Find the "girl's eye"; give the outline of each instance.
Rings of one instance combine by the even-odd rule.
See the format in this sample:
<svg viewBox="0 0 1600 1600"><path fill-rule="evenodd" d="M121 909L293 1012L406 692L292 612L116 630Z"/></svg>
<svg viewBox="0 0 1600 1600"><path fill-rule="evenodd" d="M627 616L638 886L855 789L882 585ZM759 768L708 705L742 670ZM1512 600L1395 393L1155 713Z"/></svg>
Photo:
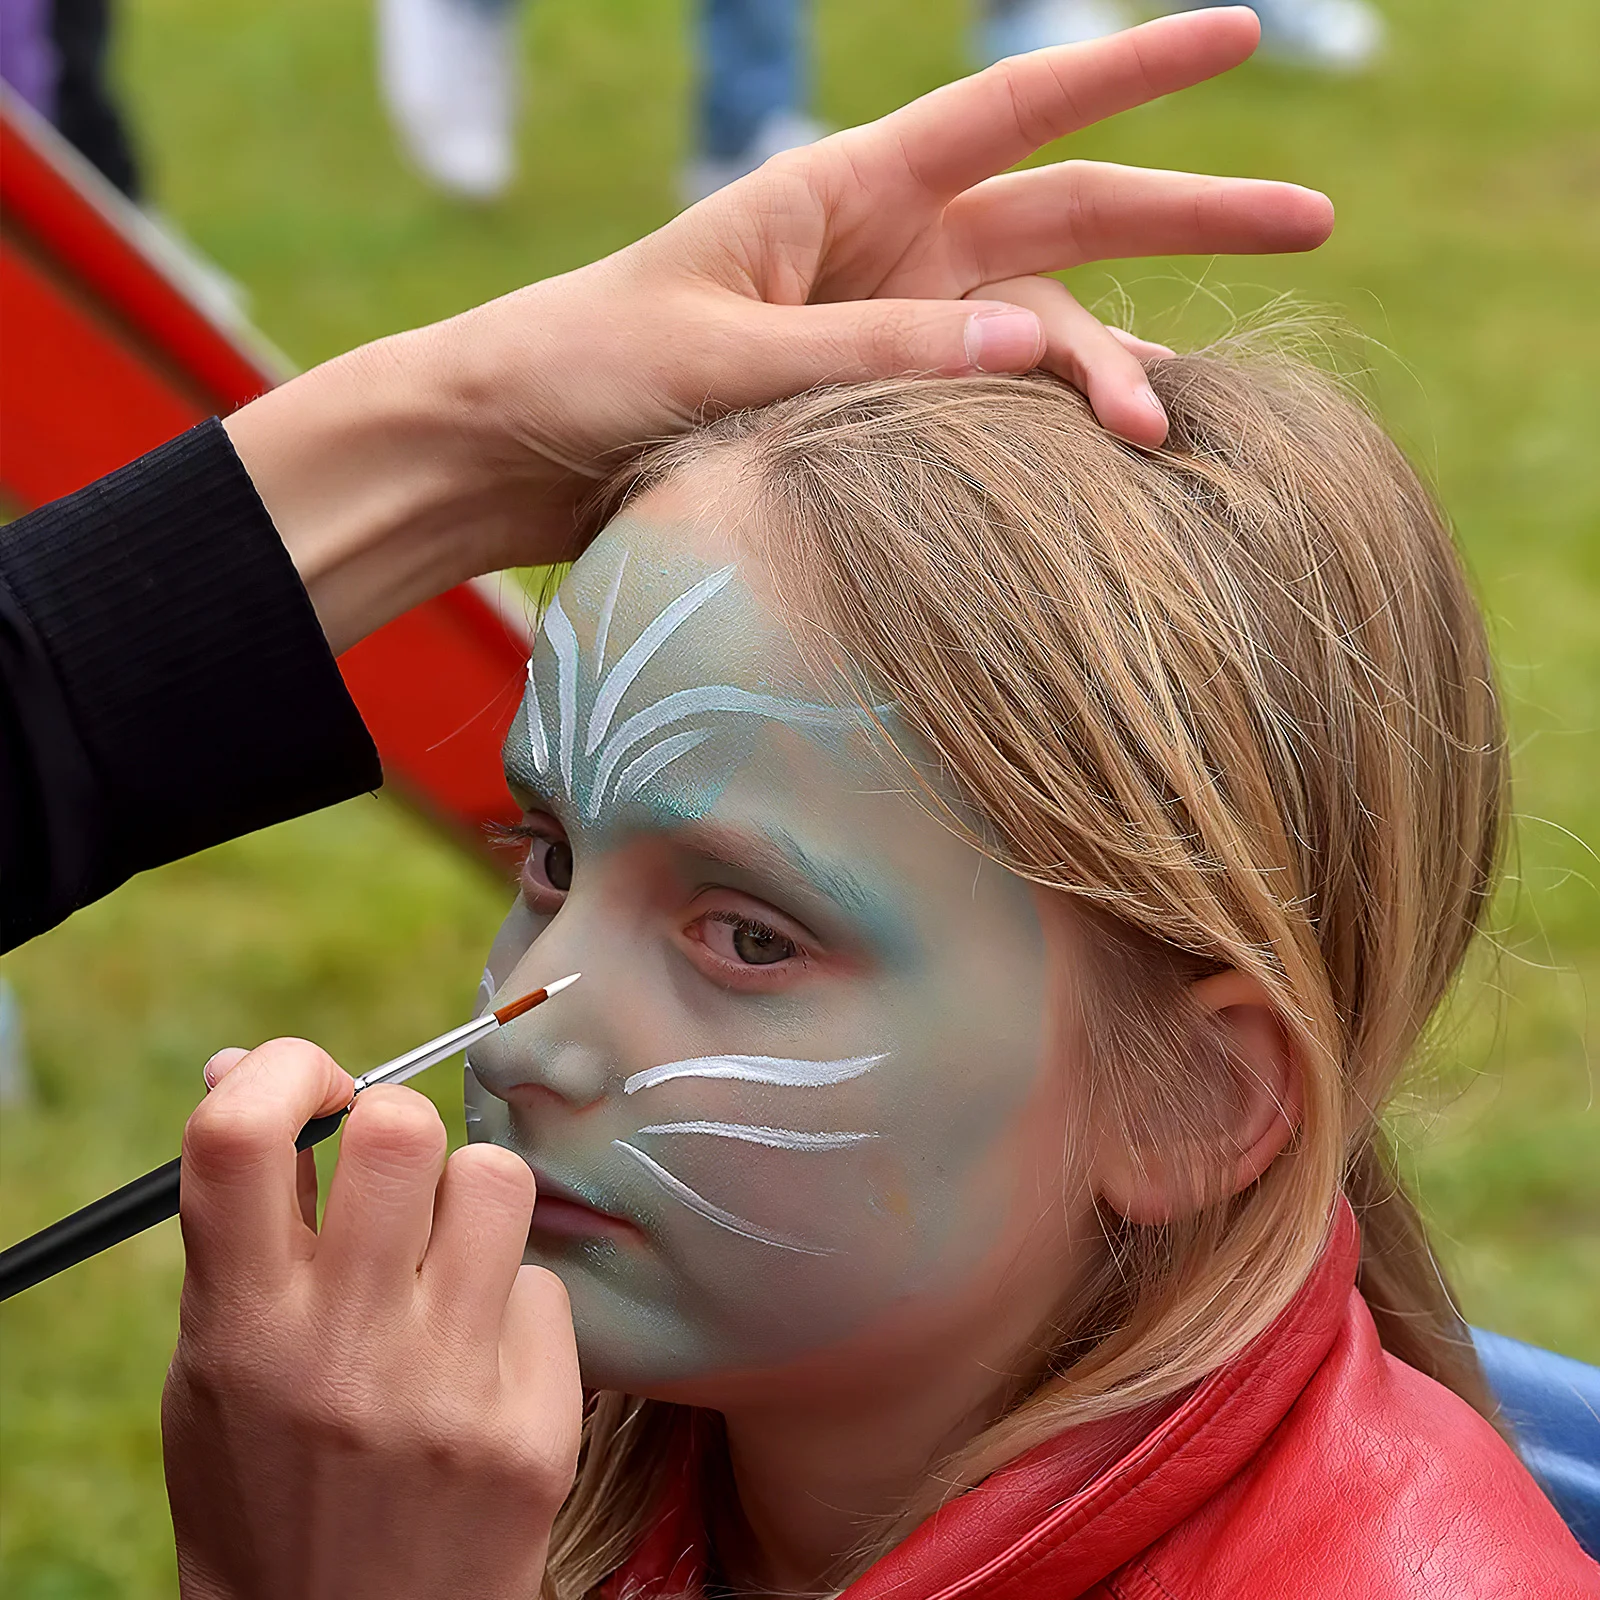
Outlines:
<svg viewBox="0 0 1600 1600"><path fill-rule="evenodd" d="M573 856L570 843L566 841L542 840L542 868L545 879L551 887L563 893L571 888L573 873Z"/></svg>
<svg viewBox="0 0 1600 1600"><path fill-rule="evenodd" d="M799 952L794 941L763 922L729 913L713 913L708 917L703 939L708 949L725 959L747 966L769 966L794 958Z"/></svg>
<svg viewBox="0 0 1600 1600"><path fill-rule="evenodd" d="M542 912L553 912L572 885L574 868L572 847L568 840L534 825L524 824L520 830L527 843L527 852L521 872L523 893L532 908Z"/></svg>

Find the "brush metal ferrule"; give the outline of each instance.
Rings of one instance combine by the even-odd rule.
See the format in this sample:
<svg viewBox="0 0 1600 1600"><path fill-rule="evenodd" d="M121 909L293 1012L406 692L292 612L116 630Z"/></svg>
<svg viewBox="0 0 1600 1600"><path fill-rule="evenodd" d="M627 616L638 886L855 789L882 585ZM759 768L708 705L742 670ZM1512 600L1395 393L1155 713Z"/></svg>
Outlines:
<svg viewBox="0 0 1600 1600"><path fill-rule="evenodd" d="M473 1044L496 1031L501 1026L491 1011L371 1070L355 1081L353 1096L378 1083L401 1083L431 1066L467 1049Z"/></svg>

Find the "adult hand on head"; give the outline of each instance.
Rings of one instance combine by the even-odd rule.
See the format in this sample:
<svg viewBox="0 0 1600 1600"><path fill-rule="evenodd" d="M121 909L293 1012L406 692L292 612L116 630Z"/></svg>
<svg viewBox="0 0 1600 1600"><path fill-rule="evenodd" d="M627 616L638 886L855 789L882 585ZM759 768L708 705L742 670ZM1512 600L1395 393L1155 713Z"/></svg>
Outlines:
<svg viewBox="0 0 1600 1600"><path fill-rule="evenodd" d="M184 1138L181 1215L187 1258L178 1343L163 1398L164 1453L182 1593L189 1600L296 1600L305 1596L521 1599L538 1592L551 1522L573 1479L582 1402L566 1294L553 1274L520 1264L534 1195L531 1173L513 1154L486 1144L445 1155L445 1132L431 1103L407 1088L377 1086L362 1095L347 1121L320 1233L316 1228L317 1175L309 1151L296 1159L292 1141L304 1121L348 1102L352 1080L317 1046L287 1039L214 1057L206 1077L220 1082L191 1118Z"/></svg>
<svg viewBox="0 0 1600 1600"><path fill-rule="evenodd" d="M592 484L639 443L690 427L705 414L764 403L818 384L915 373L1022 372L1042 363L1083 388L1105 426L1142 445L1159 445L1167 426L1139 362L1161 350L1109 332L1045 272L1101 259L1172 253L1267 252L1312 249L1329 234L1333 214L1325 196L1291 185L1072 162L1007 174L1042 145L1116 113L1222 73L1249 57L1260 35L1254 11L1234 6L1167 17L1109 38L1010 59L866 125L784 154L632 246L590 267L533 285L448 321L366 347L295 380L235 414L227 427L305 580L336 650L410 606L471 574L572 556L581 540L576 508Z"/></svg>

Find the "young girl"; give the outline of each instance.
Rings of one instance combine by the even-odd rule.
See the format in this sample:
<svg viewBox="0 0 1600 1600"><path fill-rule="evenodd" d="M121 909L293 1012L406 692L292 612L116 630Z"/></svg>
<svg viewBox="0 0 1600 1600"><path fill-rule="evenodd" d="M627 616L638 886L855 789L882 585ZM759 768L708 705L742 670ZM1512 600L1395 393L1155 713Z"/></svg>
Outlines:
<svg viewBox="0 0 1600 1600"><path fill-rule="evenodd" d="M616 513L549 603L505 757L528 845L520 895L492 951L484 992L503 1000L573 970L583 981L472 1053L467 1079L471 1135L514 1150L538 1184L526 1254L565 1286L587 1397L574 1481L561 1430L541 1423L545 1496L527 1495L524 1528L458 1504L460 1560L486 1539L522 1539L560 1600L847 1594L850 1600L1094 1596L1596 1594L1600 1581L1489 1419L1493 1403L1386 1144L1379 1113L1458 971L1493 888L1504 819L1505 747L1482 625L1438 511L1394 445L1328 381L1283 359L1232 353L1154 363L1172 436L1152 452L1101 432L1076 394L1047 378L899 381L813 394L719 422L648 457L618 490ZM577 1389L554 1313L536 1327L512 1292L498 1364L540 1363L539 1416L567 1415ZM248 1410L249 1357L208 1370L224 1427ZM431 1197L437 1149L396 1192ZM447 1174L434 1238L459 1234ZM499 1314L456 1338L494 1351ZM433 1272L424 1224L407 1270Z"/></svg>

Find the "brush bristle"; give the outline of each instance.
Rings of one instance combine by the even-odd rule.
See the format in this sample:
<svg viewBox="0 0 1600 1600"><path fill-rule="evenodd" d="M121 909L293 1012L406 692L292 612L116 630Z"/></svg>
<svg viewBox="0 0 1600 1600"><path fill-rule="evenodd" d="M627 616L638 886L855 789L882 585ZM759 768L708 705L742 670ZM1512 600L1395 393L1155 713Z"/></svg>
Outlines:
<svg viewBox="0 0 1600 1600"><path fill-rule="evenodd" d="M494 1010L493 1014L497 1022L503 1026L541 1004L553 995L577 981L581 974L575 973L535 990L516 1000Z"/></svg>

